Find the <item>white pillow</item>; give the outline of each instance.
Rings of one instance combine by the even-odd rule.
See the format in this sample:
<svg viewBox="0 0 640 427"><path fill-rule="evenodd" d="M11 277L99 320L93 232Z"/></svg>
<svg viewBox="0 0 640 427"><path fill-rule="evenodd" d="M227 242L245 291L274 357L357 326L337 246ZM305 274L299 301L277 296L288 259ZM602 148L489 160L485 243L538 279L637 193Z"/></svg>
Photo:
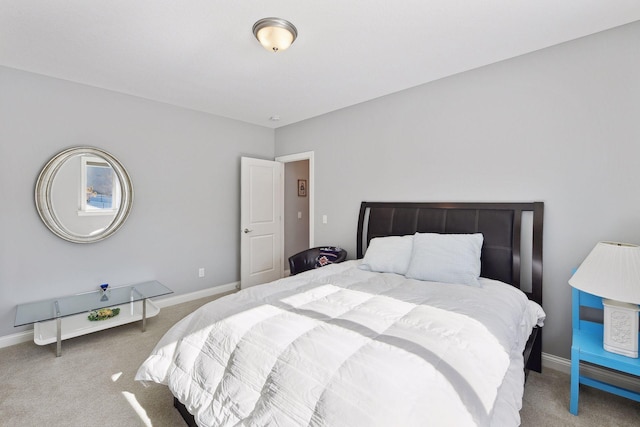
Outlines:
<svg viewBox="0 0 640 427"><path fill-rule="evenodd" d="M369 244L362 263L359 267L364 270L371 271L389 273L394 273L403 275L406 273L412 253L413 241L414 235L409 235L405 236L396 236L380 237L372 239Z"/></svg>
<svg viewBox="0 0 640 427"><path fill-rule="evenodd" d="M477 286L481 286L478 280L481 268L480 260L483 237L482 233L466 234L415 233L412 255L406 275L407 278L448 283L453 283Z"/></svg>

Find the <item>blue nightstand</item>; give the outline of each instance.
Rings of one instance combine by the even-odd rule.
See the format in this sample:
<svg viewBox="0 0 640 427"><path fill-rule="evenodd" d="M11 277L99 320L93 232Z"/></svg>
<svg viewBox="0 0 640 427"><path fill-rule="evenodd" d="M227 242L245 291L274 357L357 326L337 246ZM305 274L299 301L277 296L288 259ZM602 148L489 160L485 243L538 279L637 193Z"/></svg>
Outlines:
<svg viewBox="0 0 640 427"><path fill-rule="evenodd" d="M578 410L579 385L583 384L628 398L640 402L640 393L629 390L585 376L580 374L580 360L625 373L640 376L640 359L628 357L606 351L603 347L603 324L596 321L582 320L580 314L580 307L589 307L603 312L602 298L576 289L572 287L572 315L573 335L571 351L571 389L570 412L577 416Z"/></svg>

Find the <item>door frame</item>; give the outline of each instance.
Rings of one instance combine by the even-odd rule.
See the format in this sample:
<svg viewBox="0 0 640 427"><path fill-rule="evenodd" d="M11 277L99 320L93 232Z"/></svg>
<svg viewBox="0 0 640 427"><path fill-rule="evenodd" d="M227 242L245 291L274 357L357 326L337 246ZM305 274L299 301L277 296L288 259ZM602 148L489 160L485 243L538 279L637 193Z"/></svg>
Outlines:
<svg viewBox="0 0 640 427"><path fill-rule="evenodd" d="M314 205L315 192L314 173L314 151L307 151L309 152L304 152L281 156L276 157L275 161L282 163L296 162L297 161L308 160L309 164L309 178L307 186L307 195L309 203L309 247L314 247L315 212ZM284 226L281 229L281 236L282 253L284 253ZM282 200L282 212L284 212L284 194ZM284 182L283 184L282 193L284 193Z"/></svg>

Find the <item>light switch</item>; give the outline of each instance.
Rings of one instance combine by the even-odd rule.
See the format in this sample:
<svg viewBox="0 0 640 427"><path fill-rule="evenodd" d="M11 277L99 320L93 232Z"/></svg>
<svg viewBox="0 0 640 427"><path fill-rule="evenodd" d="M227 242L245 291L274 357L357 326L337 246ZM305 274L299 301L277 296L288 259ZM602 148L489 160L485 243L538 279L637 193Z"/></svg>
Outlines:
<svg viewBox="0 0 640 427"><path fill-rule="evenodd" d="M327 215L323 215L322 218L322 222L323 224L327 224L328 220L327 222Z"/></svg>
<svg viewBox="0 0 640 427"><path fill-rule="evenodd" d="M298 219L301 219L302 217L302 212L299 211L298 214Z"/></svg>

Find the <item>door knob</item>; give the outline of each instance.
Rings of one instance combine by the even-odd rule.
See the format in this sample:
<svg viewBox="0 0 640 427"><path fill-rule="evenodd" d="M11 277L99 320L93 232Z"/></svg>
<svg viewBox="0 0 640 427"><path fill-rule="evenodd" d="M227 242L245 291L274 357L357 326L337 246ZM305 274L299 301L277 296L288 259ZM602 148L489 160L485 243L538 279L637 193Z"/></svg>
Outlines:
<svg viewBox="0 0 640 427"><path fill-rule="evenodd" d="M243 230L245 234L248 233L252 232L254 230L251 230L246 228Z"/></svg>

